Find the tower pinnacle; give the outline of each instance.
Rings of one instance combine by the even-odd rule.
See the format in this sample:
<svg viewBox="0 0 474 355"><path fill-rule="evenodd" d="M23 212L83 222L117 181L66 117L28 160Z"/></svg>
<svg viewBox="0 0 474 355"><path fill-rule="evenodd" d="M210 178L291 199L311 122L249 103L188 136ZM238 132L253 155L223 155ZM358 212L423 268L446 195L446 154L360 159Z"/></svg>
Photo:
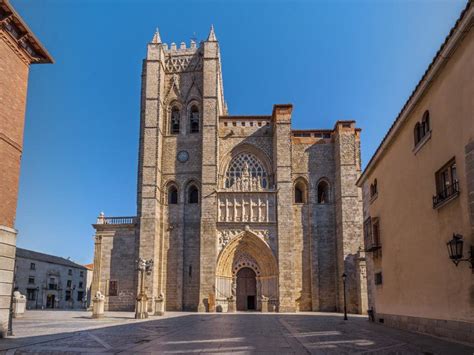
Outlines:
<svg viewBox="0 0 474 355"><path fill-rule="evenodd" d="M151 43L157 44L161 44L162 43L160 35L159 30L157 27Z"/></svg>
<svg viewBox="0 0 474 355"><path fill-rule="evenodd" d="M217 42L217 39L215 34L213 25L211 25L210 32L208 36L208 37L207 41L212 42Z"/></svg>

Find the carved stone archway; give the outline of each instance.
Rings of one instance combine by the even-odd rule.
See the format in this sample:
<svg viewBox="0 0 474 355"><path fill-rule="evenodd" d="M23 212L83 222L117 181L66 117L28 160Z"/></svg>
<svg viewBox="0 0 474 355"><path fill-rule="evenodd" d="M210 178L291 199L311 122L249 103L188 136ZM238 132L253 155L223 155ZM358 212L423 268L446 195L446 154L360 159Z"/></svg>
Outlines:
<svg viewBox="0 0 474 355"><path fill-rule="evenodd" d="M257 283L257 310L261 310L261 305L260 300L262 296L269 298L270 305L277 306L278 294L278 267L276 259L270 247L265 241L250 230L245 230L230 241L220 253L217 261L216 274L216 294L217 304L221 306L223 311L227 311L228 301L236 298L236 276L238 271L243 268L250 268L255 272Z"/></svg>

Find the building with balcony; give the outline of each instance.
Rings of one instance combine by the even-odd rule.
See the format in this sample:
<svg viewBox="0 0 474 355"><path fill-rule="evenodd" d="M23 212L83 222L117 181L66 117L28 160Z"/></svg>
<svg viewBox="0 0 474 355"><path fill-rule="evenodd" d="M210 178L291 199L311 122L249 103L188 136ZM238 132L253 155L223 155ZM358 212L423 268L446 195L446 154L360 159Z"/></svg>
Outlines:
<svg viewBox="0 0 474 355"><path fill-rule="evenodd" d="M364 235L368 275L369 306L375 313L375 320L393 326L474 342L474 271L472 262L474 239L474 13L474 2L469 2L383 140L358 181L358 185L363 188L364 202Z"/></svg>
<svg viewBox="0 0 474 355"><path fill-rule="evenodd" d="M27 298L27 309L82 309L87 308L89 300L88 299L89 271L86 267L74 262L69 259L20 248L16 248L16 268L14 284L16 289Z"/></svg>

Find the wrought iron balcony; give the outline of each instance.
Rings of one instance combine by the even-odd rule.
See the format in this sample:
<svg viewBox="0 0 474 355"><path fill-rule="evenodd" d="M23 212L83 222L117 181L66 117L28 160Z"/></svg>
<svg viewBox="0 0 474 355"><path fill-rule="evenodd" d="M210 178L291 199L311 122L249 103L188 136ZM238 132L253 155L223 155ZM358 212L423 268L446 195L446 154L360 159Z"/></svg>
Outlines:
<svg viewBox="0 0 474 355"><path fill-rule="evenodd" d="M440 206L444 203L450 200L455 197L459 194L459 183L456 179L452 184L443 189L444 190L439 191L437 195L433 196L433 208L436 208Z"/></svg>

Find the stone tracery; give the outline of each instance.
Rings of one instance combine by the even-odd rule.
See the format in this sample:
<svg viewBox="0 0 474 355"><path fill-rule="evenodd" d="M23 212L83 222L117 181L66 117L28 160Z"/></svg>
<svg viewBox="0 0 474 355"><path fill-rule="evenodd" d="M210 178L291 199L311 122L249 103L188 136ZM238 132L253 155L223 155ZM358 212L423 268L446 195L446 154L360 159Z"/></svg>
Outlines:
<svg viewBox="0 0 474 355"><path fill-rule="evenodd" d="M263 165L255 155L245 152L234 157L230 163L225 175L225 188L234 191L259 191L268 188L268 178L267 173Z"/></svg>

